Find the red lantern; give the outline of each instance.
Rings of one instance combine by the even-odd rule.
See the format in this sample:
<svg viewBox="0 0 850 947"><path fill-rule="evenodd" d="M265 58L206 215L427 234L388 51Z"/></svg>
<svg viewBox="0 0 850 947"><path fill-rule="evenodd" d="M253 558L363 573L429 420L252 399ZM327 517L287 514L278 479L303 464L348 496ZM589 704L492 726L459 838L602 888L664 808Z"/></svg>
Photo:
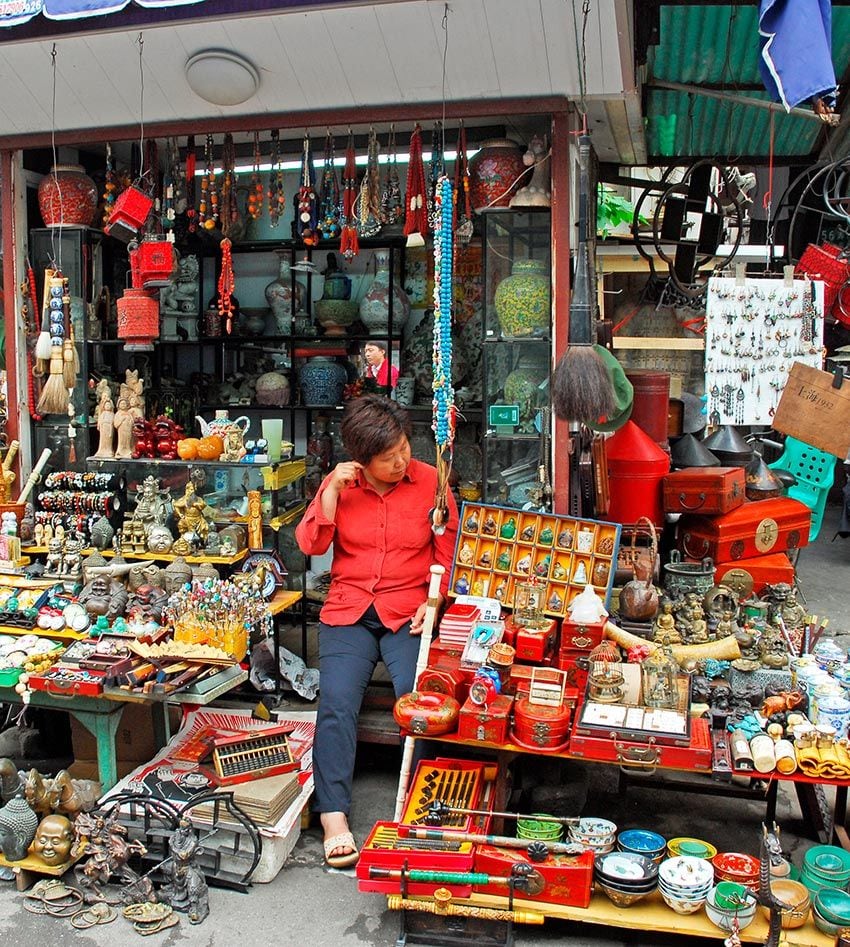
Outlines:
<svg viewBox="0 0 850 947"><path fill-rule="evenodd" d="M139 231L143 226L153 206L153 199L135 185L131 185L122 192L116 200L112 212L104 226L104 230L106 234L128 243L137 237Z"/></svg>
<svg viewBox="0 0 850 947"><path fill-rule="evenodd" d="M125 340L125 350L130 351L153 351L153 341L159 336L159 306L155 291L150 291L138 288L128 288L116 302L118 317L118 338Z"/></svg>
<svg viewBox="0 0 850 947"><path fill-rule="evenodd" d="M171 280L176 266L176 262L173 244L165 238L155 236L146 238L129 253L131 266L132 284L133 288L149 290L167 285Z"/></svg>

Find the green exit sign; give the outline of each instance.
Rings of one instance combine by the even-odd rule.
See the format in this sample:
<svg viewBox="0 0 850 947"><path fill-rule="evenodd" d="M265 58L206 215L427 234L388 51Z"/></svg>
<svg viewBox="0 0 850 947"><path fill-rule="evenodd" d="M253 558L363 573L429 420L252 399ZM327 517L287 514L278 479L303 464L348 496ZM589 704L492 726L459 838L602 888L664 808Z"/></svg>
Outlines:
<svg viewBox="0 0 850 947"><path fill-rule="evenodd" d="M519 423L519 405L491 405L489 408L489 425L493 427L502 426L517 426Z"/></svg>

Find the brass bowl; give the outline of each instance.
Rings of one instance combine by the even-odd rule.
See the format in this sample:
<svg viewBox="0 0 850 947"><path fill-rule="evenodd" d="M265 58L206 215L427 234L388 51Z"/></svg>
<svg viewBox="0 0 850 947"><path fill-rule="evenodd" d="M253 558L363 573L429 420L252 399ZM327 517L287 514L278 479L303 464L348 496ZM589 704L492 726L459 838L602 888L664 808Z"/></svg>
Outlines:
<svg viewBox="0 0 850 947"><path fill-rule="evenodd" d="M811 908L811 897L807 888L801 883L788 878L775 878L770 881L772 894L790 906L790 910L782 911L782 929L794 929L803 926L806 922L809 916ZM760 909L766 918L769 918L770 912L769 908L761 905Z"/></svg>

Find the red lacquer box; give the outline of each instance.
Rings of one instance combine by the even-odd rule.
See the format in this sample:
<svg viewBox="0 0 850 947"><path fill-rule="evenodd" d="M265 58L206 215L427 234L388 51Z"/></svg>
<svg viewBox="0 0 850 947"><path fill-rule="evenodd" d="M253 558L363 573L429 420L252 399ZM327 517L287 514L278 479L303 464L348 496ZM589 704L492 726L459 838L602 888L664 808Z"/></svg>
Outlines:
<svg viewBox="0 0 850 947"><path fill-rule="evenodd" d="M718 563L715 568L715 583L731 585L743 597L750 595L760 596L766 585L783 582L790 585L794 584L795 570L785 553L776 553L749 559L745 559L735 562Z"/></svg>
<svg viewBox="0 0 850 947"><path fill-rule="evenodd" d="M28 687L32 690L38 690L60 698L65 698L77 696L98 696L102 694L104 685L105 671L92 669L87 670L75 665L56 664L42 674L29 676Z"/></svg>
<svg viewBox="0 0 850 947"><path fill-rule="evenodd" d="M582 623L574 622L567 617L562 621L559 647L561 652L567 652L578 651L589 652L603 641L606 620L590 623Z"/></svg>
<svg viewBox="0 0 850 947"><path fill-rule="evenodd" d="M361 853L356 868L359 890L365 892L398 893L400 889L399 881L375 879L369 879L369 870L371 866L400 870L406 865L410 869L461 872L469 872L473 865L473 844L469 842L453 842L454 850L444 850L429 848L416 848L417 841L399 836L397 823L378 821L361 849ZM408 883L408 892L413 895L432 895L440 884ZM469 897L472 887L452 885L450 890L458 897Z"/></svg>
<svg viewBox="0 0 850 947"><path fill-rule="evenodd" d="M567 690L574 689L579 693L585 694L588 674L588 652L583 650L562 650L557 655L556 664L557 668L564 671L566 675Z"/></svg>
<svg viewBox="0 0 850 947"><path fill-rule="evenodd" d="M511 696L500 694L487 705L476 704L467 699L460 709L458 729L458 736L463 739L503 744L507 741L511 711L514 702Z"/></svg>
<svg viewBox="0 0 850 947"><path fill-rule="evenodd" d="M542 663L553 654L556 646L557 632L557 621L553 619L545 619L539 628L529 628L515 622L514 618L511 614L505 621L504 640L516 649L515 660Z"/></svg>
<svg viewBox="0 0 850 947"><path fill-rule="evenodd" d="M515 665L511 666L509 682L504 687L503 692L519 697L529 697L532 676L546 683L563 683L563 677L556 668L544 668L527 665ZM579 699L579 694L584 692L566 685L563 694L563 703L571 707L575 707Z"/></svg>
<svg viewBox="0 0 850 947"><path fill-rule="evenodd" d="M570 737L570 727L573 708L564 703L558 706L534 703L525 698L518 698L514 704L514 716L511 737L512 742L529 749L542 751L557 752L565 749Z"/></svg>
<svg viewBox="0 0 850 947"><path fill-rule="evenodd" d="M703 516L683 516L679 523L678 535L680 548L687 557L697 561L709 556L716 562L738 561L797 548L807 545L812 511L804 504L787 496L747 503L728 513L713 517Z"/></svg>
<svg viewBox="0 0 850 947"><path fill-rule="evenodd" d="M427 666L417 680L417 691L445 694L456 699L462 705L468 695L469 685L474 675L474 670L461 669L460 664L460 655L456 653L431 649Z"/></svg>
<svg viewBox="0 0 850 947"><path fill-rule="evenodd" d="M479 804L485 783L485 764L473 761L448 758L438 758L434 760L421 760L410 783L401 818L402 825L422 825L428 813L430 804L436 801L450 802L457 807L467 809L482 808ZM442 822L445 828L460 830L466 832L471 831L472 820L471 816L458 814Z"/></svg>
<svg viewBox="0 0 850 947"><path fill-rule="evenodd" d="M665 512L678 513L697 513L701 515L712 515L726 513L745 504L745 473L742 467L716 467L712 468L692 467L673 472L665 476L663 483L663 502Z"/></svg>
<svg viewBox="0 0 850 947"><path fill-rule="evenodd" d="M651 736L645 741L625 740L613 731L608 737L581 735L574 726L570 741L570 754L575 757L613 763L643 771L652 771L657 766L674 769L707 772L711 772L712 746L708 722L702 718L695 718L690 721L690 741L688 746L678 746L656 743Z"/></svg>
<svg viewBox="0 0 850 947"><path fill-rule="evenodd" d="M517 888L515 894L515 900L526 900L587 908L590 902L594 861L593 852L587 851L578 856L550 855L542 862L532 863L532 867L542 874L546 882L544 890L539 895L531 895ZM515 864L528 864L528 859L522 851L482 845L477 847L474 859L474 871L507 878ZM506 885L475 886L475 892L507 896Z"/></svg>

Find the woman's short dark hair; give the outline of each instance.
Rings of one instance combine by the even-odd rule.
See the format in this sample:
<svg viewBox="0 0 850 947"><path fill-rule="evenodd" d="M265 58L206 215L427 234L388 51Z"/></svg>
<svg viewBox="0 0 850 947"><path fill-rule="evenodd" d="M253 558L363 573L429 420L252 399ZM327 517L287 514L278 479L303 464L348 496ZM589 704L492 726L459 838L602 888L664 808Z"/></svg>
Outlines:
<svg viewBox="0 0 850 947"><path fill-rule="evenodd" d="M364 395L350 401L345 409L340 429L344 446L355 461L365 465L369 464L373 458L394 446L403 435L410 436L411 428L408 415L397 403L382 395Z"/></svg>

